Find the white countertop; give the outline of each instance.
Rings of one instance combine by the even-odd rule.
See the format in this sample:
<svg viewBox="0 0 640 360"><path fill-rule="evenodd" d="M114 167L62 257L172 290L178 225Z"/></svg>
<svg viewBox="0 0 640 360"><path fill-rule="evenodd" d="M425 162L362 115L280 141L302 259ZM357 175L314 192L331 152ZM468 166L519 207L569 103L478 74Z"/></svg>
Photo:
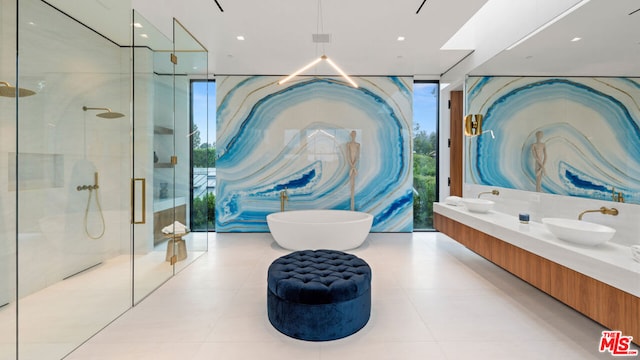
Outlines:
<svg viewBox="0 0 640 360"><path fill-rule="evenodd" d="M636 296L640 297L640 263L633 260L630 247L610 242L591 247L571 243L555 238L542 223L534 222L527 224L520 224L516 213L514 216L494 211L483 213L470 212L463 206L456 206L443 203L434 203L434 212L471 227L506 242L569 268Z"/></svg>

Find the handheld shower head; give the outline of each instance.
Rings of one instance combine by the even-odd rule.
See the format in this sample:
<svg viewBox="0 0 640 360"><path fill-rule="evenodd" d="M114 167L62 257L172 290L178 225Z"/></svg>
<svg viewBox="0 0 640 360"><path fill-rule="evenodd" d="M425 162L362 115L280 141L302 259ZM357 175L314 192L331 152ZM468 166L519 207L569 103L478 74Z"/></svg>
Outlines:
<svg viewBox="0 0 640 360"><path fill-rule="evenodd" d="M8 83L0 80L0 96L5 97L9 97L13 98L18 97L23 97L30 96L36 94L34 91L22 88L17 88L12 86Z"/></svg>
<svg viewBox="0 0 640 360"><path fill-rule="evenodd" d="M96 116L98 117L110 119L120 118L125 116L124 114L116 112L112 112L111 109L104 107L91 107L83 106L83 111L94 110L102 110L106 112L98 113Z"/></svg>

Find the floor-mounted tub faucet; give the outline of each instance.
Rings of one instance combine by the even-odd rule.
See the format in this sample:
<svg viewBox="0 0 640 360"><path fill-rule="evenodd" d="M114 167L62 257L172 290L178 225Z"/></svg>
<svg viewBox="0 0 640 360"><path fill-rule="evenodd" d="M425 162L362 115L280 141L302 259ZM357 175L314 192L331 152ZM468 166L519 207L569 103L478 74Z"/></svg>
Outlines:
<svg viewBox="0 0 640 360"><path fill-rule="evenodd" d="M499 195L499 191L494 189L495 190L484 192L480 192L477 197L478 198L480 198L481 195L486 194L491 194L497 196Z"/></svg>
<svg viewBox="0 0 640 360"><path fill-rule="evenodd" d="M615 191L615 187L612 187L612 201L617 202L624 202L624 196L622 192L617 192Z"/></svg>
<svg viewBox="0 0 640 360"><path fill-rule="evenodd" d="M583 215L587 213L597 212L608 215L617 216L619 212L616 208L608 208L604 206L600 208L595 210L586 210L580 213L578 217L578 220L582 220Z"/></svg>
<svg viewBox="0 0 640 360"><path fill-rule="evenodd" d="M285 211L285 202L288 201L289 198L286 187L285 189L280 192L280 210L281 212Z"/></svg>

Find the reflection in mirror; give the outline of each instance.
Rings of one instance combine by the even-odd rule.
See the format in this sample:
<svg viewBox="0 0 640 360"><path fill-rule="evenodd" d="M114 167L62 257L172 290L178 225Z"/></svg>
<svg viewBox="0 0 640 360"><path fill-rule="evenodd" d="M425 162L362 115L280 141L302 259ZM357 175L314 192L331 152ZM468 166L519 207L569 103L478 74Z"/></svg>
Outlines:
<svg viewBox="0 0 640 360"><path fill-rule="evenodd" d="M467 103L471 113L484 113L484 126L495 129L496 137L492 139L478 137L468 138L467 182L477 184L620 202L640 203L640 128L638 124L640 109L633 105L640 102L640 78L498 77L468 77Z"/></svg>
<svg viewBox="0 0 640 360"><path fill-rule="evenodd" d="M637 43L637 24L640 17L637 1L629 0L616 1L592 0L569 15L511 50L506 50L473 71L466 83L466 113L484 115L483 128L495 130L495 139L484 137L467 137L466 183L478 184L619 202L640 203L640 108L640 80L637 69L637 61L640 57L640 47ZM593 26L593 19L597 19L599 26ZM469 131L474 131L470 119Z"/></svg>
<svg viewBox="0 0 640 360"><path fill-rule="evenodd" d="M640 6L637 0L591 0L570 14L510 50L505 50L469 73L474 76L489 75L566 76L639 77L637 62L640 57L640 48L637 37L640 20Z"/></svg>

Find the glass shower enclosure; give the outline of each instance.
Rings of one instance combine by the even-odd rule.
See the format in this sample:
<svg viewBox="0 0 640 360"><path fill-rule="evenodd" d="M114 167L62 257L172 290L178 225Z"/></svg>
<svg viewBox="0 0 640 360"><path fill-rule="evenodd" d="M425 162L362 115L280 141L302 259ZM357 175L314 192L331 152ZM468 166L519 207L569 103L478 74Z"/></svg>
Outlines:
<svg viewBox="0 0 640 360"><path fill-rule="evenodd" d="M180 167L189 167L189 95L182 83L206 75L207 49L187 49L199 65L174 62L177 51L190 35L175 19L176 34L164 35L132 8L130 0L113 0L108 3L28 0L3 0L0 4L0 137L0 359L61 359L140 301L207 250L206 238L196 238L188 231L165 231L176 221L188 228L189 172ZM190 71L181 71L179 66L189 66Z"/></svg>

